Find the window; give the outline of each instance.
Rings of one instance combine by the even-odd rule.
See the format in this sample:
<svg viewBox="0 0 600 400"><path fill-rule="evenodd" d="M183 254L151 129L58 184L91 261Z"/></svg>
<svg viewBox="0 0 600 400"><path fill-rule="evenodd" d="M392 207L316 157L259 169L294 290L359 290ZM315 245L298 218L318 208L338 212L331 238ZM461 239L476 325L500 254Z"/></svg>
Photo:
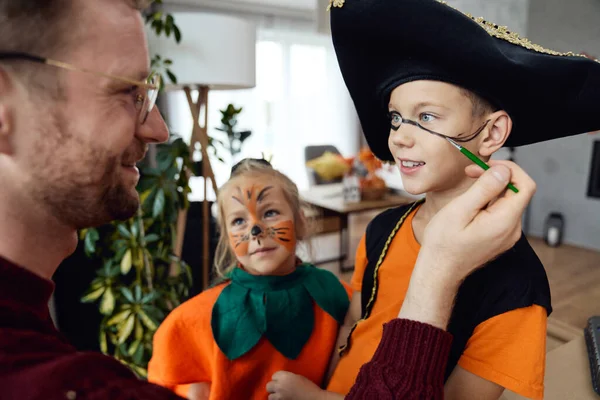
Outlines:
<svg viewBox="0 0 600 400"><path fill-rule="evenodd" d="M330 37L323 35L263 30L259 30L256 48L257 76L256 88L247 90L225 91L210 91L209 98L208 132L210 136L226 141L225 135L216 130L220 123L220 111L230 103L244 108L238 120L238 129L252 130L252 136L244 142L241 153L233 160L226 149L219 149L226 163L211 159L219 187L227 180L233 163L245 157L273 156L273 165L291 178L303 190L309 186L304 163L304 146L319 144L333 144L345 155L352 155L358 150L360 130L354 107L340 74ZM192 127L191 115L183 92L169 93L168 107L171 130L189 140ZM202 200L202 178L193 178L191 200Z"/></svg>

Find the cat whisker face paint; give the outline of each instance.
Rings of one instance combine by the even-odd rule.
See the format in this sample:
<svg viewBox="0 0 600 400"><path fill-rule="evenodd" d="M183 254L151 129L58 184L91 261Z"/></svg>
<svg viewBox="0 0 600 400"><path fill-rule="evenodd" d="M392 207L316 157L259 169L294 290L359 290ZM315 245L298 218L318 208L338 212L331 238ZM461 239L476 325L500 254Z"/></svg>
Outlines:
<svg viewBox="0 0 600 400"><path fill-rule="evenodd" d="M289 253L294 253L297 244L296 229L290 207L281 189L275 186L253 184L248 186L238 186L232 190L230 201L226 211L229 237L231 246L238 257L244 257L282 246Z"/></svg>

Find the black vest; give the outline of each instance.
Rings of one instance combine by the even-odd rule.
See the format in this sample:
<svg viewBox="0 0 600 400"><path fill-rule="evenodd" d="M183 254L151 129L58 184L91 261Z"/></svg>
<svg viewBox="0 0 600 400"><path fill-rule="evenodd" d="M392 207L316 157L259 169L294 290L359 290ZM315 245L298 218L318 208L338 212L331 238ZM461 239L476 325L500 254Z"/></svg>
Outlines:
<svg viewBox="0 0 600 400"><path fill-rule="evenodd" d="M544 267L523 234L515 246L466 278L458 291L448 329L453 336L453 340L445 376L446 381L457 364L463 352L468 340L477 326L486 320L509 311L530 306L535 304L544 307L549 315L552 311L549 284ZM362 283L362 315L364 319L376 300L377 290L377 283L374 278L375 269L389 236L412 205L406 205L383 212L372 220L366 229L366 255L368 261ZM367 310L368 301L373 297L372 303Z"/></svg>

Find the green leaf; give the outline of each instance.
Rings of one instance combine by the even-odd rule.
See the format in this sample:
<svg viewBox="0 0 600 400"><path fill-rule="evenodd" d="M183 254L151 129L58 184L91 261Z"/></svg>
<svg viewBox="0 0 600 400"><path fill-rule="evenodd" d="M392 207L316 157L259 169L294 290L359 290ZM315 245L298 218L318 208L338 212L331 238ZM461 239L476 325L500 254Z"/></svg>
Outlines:
<svg viewBox="0 0 600 400"><path fill-rule="evenodd" d="M134 238L138 238L139 234L139 228L138 221L139 220L135 219L132 221L131 228L132 235Z"/></svg>
<svg viewBox="0 0 600 400"><path fill-rule="evenodd" d="M147 370L138 366L132 365L130 365L130 367L137 376L142 380L148 379L147 378Z"/></svg>
<svg viewBox="0 0 600 400"><path fill-rule="evenodd" d="M153 233L146 236L145 239L146 244L152 243L158 241L160 238L160 236L156 234Z"/></svg>
<svg viewBox="0 0 600 400"><path fill-rule="evenodd" d="M118 344L123 344L129 337L133 331L133 330L135 323L135 318L132 314L121 327L118 332Z"/></svg>
<svg viewBox="0 0 600 400"><path fill-rule="evenodd" d="M158 298L160 294L156 290L147 294L142 298L141 303L144 304L152 303L154 301Z"/></svg>
<svg viewBox="0 0 600 400"><path fill-rule="evenodd" d="M127 354L128 352L129 356L133 356L136 352L142 343L141 340L135 340L131 345L129 348Z"/></svg>
<svg viewBox="0 0 600 400"><path fill-rule="evenodd" d="M138 365L142 364L142 360L144 353L144 346L138 346L138 347L135 352L132 356L132 360Z"/></svg>
<svg viewBox="0 0 600 400"><path fill-rule="evenodd" d="M144 306L144 312L151 318L156 321L160 321L164 319L164 314L158 307L152 306Z"/></svg>
<svg viewBox="0 0 600 400"><path fill-rule="evenodd" d="M115 298L111 288L108 288L105 292L103 296L102 301L100 305L100 312L104 315L109 315L113 312L115 305Z"/></svg>
<svg viewBox="0 0 600 400"><path fill-rule="evenodd" d="M177 78L173 72L169 69L165 69L167 70L165 71L167 75L173 84L177 84L178 82Z"/></svg>
<svg viewBox="0 0 600 400"><path fill-rule="evenodd" d="M99 239L99 234L97 230L93 228L89 228L86 233L84 242L85 248L85 250L88 255L94 254L96 250L96 243Z"/></svg>
<svg viewBox="0 0 600 400"><path fill-rule="evenodd" d="M173 25L174 36L177 43L180 43L182 37L181 32L178 26L177 25Z"/></svg>
<svg viewBox="0 0 600 400"><path fill-rule="evenodd" d="M144 306L143 308L144 312L154 320L159 321L164 319L164 314L158 307L152 306Z"/></svg>
<svg viewBox="0 0 600 400"><path fill-rule="evenodd" d="M138 316L146 327L151 331L156 331L158 328L158 323L154 321L142 310L138 313Z"/></svg>
<svg viewBox="0 0 600 400"><path fill-rule="evenodd" d="M165 203L165 194L163 189L161 187L158 192L156 198L154 202L153 211L153 217L156 218L160 215L161 215L164 209Z"/></svg>
<svg viewBox="0 0 600 400"><path fill-rule="evenodd" d="M121 287L120 290L123 295L129 303L135 303L131 290L125 287Z"/></svg>
<svg viewBox="0 0 600 400"><path fill-rule="evenodd" d="M131 315L131 311L132 310L128 309L126 310L121 312L117 314L108 320L107 325L108 326L116 325L120 323L126 319Z"/></svg>
<svg viewBox="0 0 600 400"><path fill-rule="evenodd" d="M135 288L133 289L135 294L135 299L136 303L138 303L142 301L142 289L139 285L135 285Z"/></svg>
<svg viewBox="0 0 600 400"><path fill-rule="evenodd" d="M131 239L132 236L130 231L126 228L124 224L119 223L117 226L117 228L120 234L128 239Z"/></svg>
<svg viewBox="0 0 600 400"><path fill-rule="evenodd" d="M101 331L100 334L99 339L100 349L102 353L106 354L108 351L107 339L107 335L105 331Z"/></svg>
<svg viewBox="0 0 600 400"><path fill-rule="evenodd" d="M125 275L130 272L130 271L132 267L132 254L131 249L128 249L122 259L120 265L122 274Z"/></svg>
<svg viewBox="0 0 600 400"><path fill-rule="evenodd" d="M146 203L145 202L152 192L152 189L149 189L140 194L140 203L142 204Z"/></svg>
<svg viewBox="0 0 600 400"><path fill-rule="evenodd" d="M163 171L167 170L172 166L175 161L175 157L171 154L166 152L163 152L158 154L156 158L157 160L158 168Z"/></svg>
<svg viewBox="0 0 600 400"><path fill-rule="evenodd" d="M135 336L136 340L142 340L144 335L144 332L142 324L136 318L135 332Z"/></svg>
<svg viewBox="0 0 600 400"><path fill-rule="evenodd" d="M92 282L89 291L94 291L103 287L106 286L105 283L104 279L98 278L95 278Z"/></svg>
<svg viewBox="0 0 600 400"><path fill-rule="evenodd" d="M88 303L96 301L99 298L103 295L106 289L105 287L101 287L99 288L94 290L85 295L81 300L84 303Z"/></svg>
<svg viewBox="0 0 600 400"><path fill-rule="evenodd" d="M114 256L114 262L113 271L116 267L117 275L118 275L122 274L121 273L120 265L126 252L129 250L129 243L128 241L127 245L116 249L116 252Z"/></svg>
<svg viewBox="0 0 600 400"><path fill-rule="evenodd" d="M157 189L158 191L157 187L153 187L150 191L150 193L145 199L142 203L142 206L144 211L149 213L153 204L155 200Z"/></svg>

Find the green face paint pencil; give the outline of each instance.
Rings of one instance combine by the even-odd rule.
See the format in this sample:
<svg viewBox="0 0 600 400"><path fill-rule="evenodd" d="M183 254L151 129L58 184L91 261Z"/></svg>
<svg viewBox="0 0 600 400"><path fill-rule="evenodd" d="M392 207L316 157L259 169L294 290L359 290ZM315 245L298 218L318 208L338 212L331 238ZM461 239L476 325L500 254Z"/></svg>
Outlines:
<svg viewBox="0 0 600 400"><path fill-rule="evenodd" d="M463 154L472 161L483 169L487 171L490 167L476 156L468 150L451 139L444 136L445 139L455 147ZM517 188L510 182L507 187L515 193L519 192Z"/></svg>

